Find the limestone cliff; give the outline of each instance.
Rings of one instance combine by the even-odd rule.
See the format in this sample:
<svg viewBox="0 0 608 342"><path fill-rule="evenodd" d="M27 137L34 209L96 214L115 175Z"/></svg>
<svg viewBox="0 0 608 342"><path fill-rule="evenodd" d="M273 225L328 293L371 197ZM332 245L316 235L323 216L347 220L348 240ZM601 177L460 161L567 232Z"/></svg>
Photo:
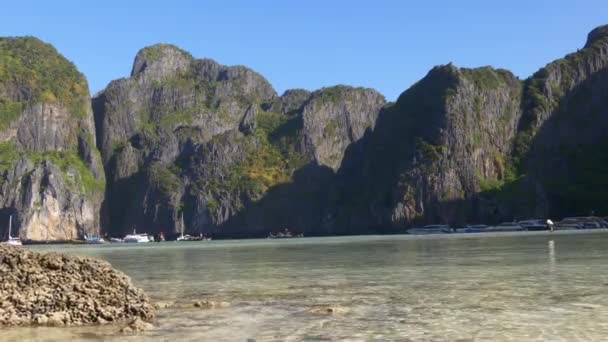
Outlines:
<svg viewBox="0 0 608 342"><path fill-rule="evenodd" d="M416 223L439 222L451 223L490 222L534 216L580 214L583 207L603 210L602 198L593 188L603 184L604 148L592 150L591 146L603 146L606 78L606 27L601 27L591 32L584 49L550 64L523 82L507 71L488 67L470 69L447 65L435 67L428 75L402 94L396 103L387 104L382 96L370 89L338 86L315 91L289 90L279 97L263 77L245 67L226 67L209 60L195 60L186 52L167 44L144 48L136 57L131 78L114 81L94 100L99 144L110 181L108 193L110 221L124 232L135 226L145 229L175 231L180 214L185 216L187 231L232 236L257 236L285 226L312 234L339 234L399 231ZM576 180L568 187L568 179Z"/></svg>
<svg viewBox="0 0 608 342"><path fill-rule="evenodd" d="M82 237L86 234L97 234L99 230L99 208L103 199L104 175L100 157L95 145L94 124L86 80L76 69L74 65L63 57L52 47L34 38L0 38L0 236L6 237L9 215L13 215L14 233L25 240L64 240Z"/></svg>
<svg viewBox="0 0 608 342"><path fill-rule="evenodd" d="M89 103L86 82L74 67L49 46L33 38L4 38L0 42L0 221L13 215L22 239L66 239L96 232L100 218L110 234L121 235L131 231L177 233L183 215L186 233L234 237L262 236L284 227L314 235L404 231L405 227L420 223L442 222L454 224L595 213L608 212L608 185L603 176L608 170L608 27L593 29L583 49L549 64L523 82L505 70L486 67L471 69L447 65L436 67L390 104L374 89L336 86L310 91L293 88L279 96L268 81L255 71L241 66L225 66L208 59L197 59L173 45L159 44L141 49L135 58L130 76L112 82Z"/></svg>
<svg viewBox="0 0 608 342"><path fill-rule="evenodd" d="M348 144L361 138L365 130L373 128L378 111L385 99L373 90L340 86L323 89L313 93L303 90L291 90L279 97L268 81L256 72L241 66L226 67L207 59L195 59L188 53L172 45L158 44L141 50L136 56L131 77L113 82L93 100L98 136L98 146L102 153L108 181L107 197L109 221L119 234L134 229L152 231L177 232L180 219L183 214L187 233L219 233L239 224L244 235L273 226L275 211L270 211L260 220L251 218L249 213L256 203L264 202L269 189L293 182L294 172L311 163L337 169Z"/></svg>
<svg viewBox="0 0 608 342"><path fill-rule="evenodd" d="M510 72L487 67L476 69L460 69L452 65L435 67L427 76L401 95L396 103L385 108L379 116L375 129L361 146L353 148L353 164L341 170L340 177L343 181L336 191L343 204L335 205L337 225L364 232L366 227L377 227L384 230L410 225L415 222L465 222L475 215L472 202L486 183L502 181L508 175L505 160L516 132L516 126L521 113L519 107L521 88L520 82ZM354 200L343 203L346 197Z"/></svg>
<svg viewBox="0 0 608 342"><path fill-rule="evenodd" d="M608 170L608 100L608 25L597 28L590 33L584 48L563 58L553 62L541 69L526 81L523 106L524 110L514 151L514 157L520 172L533 182L542 192L542 197L537 199L534 204L538 212L543 212L553 216L564 215L584 215L605 213L608 208L608 186L605 175Z"/></svg>

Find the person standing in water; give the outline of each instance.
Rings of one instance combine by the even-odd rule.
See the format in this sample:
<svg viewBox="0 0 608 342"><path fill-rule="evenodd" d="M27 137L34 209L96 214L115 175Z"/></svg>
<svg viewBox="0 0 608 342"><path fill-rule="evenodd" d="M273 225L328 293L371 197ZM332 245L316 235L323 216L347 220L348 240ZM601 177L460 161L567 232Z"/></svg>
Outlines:
<svg viewBox="0 0 608 342"><path fill-rule="evenodd" d="M548 228L552 233L554 230L554 223L551 219L547 219L546 223L548 227Z"/></svg>

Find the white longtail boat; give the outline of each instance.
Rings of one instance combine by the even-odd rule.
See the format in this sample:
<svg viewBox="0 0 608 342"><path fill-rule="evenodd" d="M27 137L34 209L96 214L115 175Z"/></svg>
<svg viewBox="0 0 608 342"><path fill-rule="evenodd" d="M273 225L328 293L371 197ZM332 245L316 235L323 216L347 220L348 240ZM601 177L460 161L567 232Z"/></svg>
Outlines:
<svg viewBox="0 0 608 342"><path fill-rule="evenodd" d="M139 243L150 242L150 237L146 234L137 234L135 229L134 228L133 234L126 235L123 240L126 243Z"/></svg>

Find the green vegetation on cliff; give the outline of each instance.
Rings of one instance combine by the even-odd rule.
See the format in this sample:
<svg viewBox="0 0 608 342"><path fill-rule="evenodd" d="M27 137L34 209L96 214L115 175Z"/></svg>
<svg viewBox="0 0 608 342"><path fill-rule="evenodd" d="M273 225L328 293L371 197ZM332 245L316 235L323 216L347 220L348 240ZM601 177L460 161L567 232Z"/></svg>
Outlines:
<svg viewBox="0 0 608 342"><path fill-rule="evenodd" d="M151 166L148 171L150 179L157 189L161 191L164 195L170 196L174 193L180 189L181 182L179 176L181 170L175 165L168 166L156 163Z"/></svg>
<svg viewBox="0 0 608 342"><path fill-rule="evenodd" d="M28 106L39 103L60 105L66 108L75 120L86 119L89 105L88 86L85 78L72 63L62 56L53 46L33 37L12 37L8 38L0 38L0 131L6 130L22 113ZM31 162L38 163L47 160L61 169L68 184L88 193L104 193L104 182L95 178L83 160L78 156L76 138L73 146L64 146L64 151L53 151L41 152L17 150L12 142L4 142L0 148L0 170L5 170L13 166L16 160L15 156L26 155ZM97 156L99 152L95 149L92 134L79 125L79 121L74 123L74 130L80 130L77 134L73 131L66 133L74 137L79 136L84 139L93 154Z"/></svg>
<svg viewBox="0 0 608 342"><path fill-rule="evenodd" d="M88 105L88 86L85 78L72 63L59 54L55 48L33 37L21 37L17 38L0 38L0 81L0 93L7 97L0 97L0 129L6 128L12 120L17 118L26 105L38 102L63 104L75 117L83 117L86 113L86 109Z"/></svg>
<svg viewBox="0 0 608 342"><path fill-rule="evenodd" d="M151 62L159 61L163 56L165 50L170 49L176 51L178 51L192 60L192 57L190 53L184 50L183 50L172 44L161 43L150 46L145 47L140 50L138 54L147 60Z"/></svg>
<svg viewBox="0 0 608 342"><path fill-rule="evenodd" d="M486 67L474 68L462 68L458 69L464 77L473 81L478 89L483 91L494 90L500 87L508 86L515 88L515 92L519 89L518 85L519 81L514 77L512 73L507 70L501 69L495 69L486 65Z"/></svg>
<svg viewBox="0 0 608 342"><path fill-rule="evenodd" d="M85 163L78 155L76 151L52 151L48 152L29 152L28 155L29 159L35 163L39 163L45 160L49 161L59 167L63 173L64 180L70 185L87 194L100 194L104 192L105 188L105 182L94 177L94 176Z"/></svg>
<svg viewBox="0 0 608 342"><path fill-rule="evenodd" d="M260 195L266 192L270 188L279 184L290 182L292 172L304 165L308 161L303 155L295 150L295 145L301 126L301 117L290 117L283 114L271 112L259 112L256 117L256 129L253 136L245 137L250 142L246 144L246 159L236 168L237 172L233 173L232 183L233 187L248 192Z"/></svg>
<svg viewBox="0 0 608 342"><path fill-rule="evenodd" d="M18 159L20 154L15 148L13 143L9 142L5 142L0 144L0 172L5 171L13 166Z"/></svg>
<svg viewBox="0 0 608 342"><path fill-rule="evenodd" d="M14 166L20 156L25 155L30 162L37 164L47 161L55 165L62 171L62 175L65 182L74 189L90 195L103 193L105 189L105 182L94 177L84 161L80 158L75 150L65 151L49 151L45 152L25 151L18 150L12 142L0 143L0 172L3 172Z"/></svg>
<svg viewBox="0 0 608 342"><path fill-rule="evenodd" d="M562 99L580 80L582 70L586 70L591 65L598 64L598 57L608 52L608 35L601 35L592 40L582 49L546 65L525 81L522 105L524 112L520 126L520 130L516 138L513 155L520 169L524 167L521 163L529 149L532 141L541 123L550 113L558 108Z"/></svg>
<svg viewBox="0 0 608 342"><path fill-rule="evenodd" d="M9 127L12 122L16 120L23 111L24 107L24 103L20 101L15 101L8 98L4 98L0 97L0 131L4 130Z"/></svg>

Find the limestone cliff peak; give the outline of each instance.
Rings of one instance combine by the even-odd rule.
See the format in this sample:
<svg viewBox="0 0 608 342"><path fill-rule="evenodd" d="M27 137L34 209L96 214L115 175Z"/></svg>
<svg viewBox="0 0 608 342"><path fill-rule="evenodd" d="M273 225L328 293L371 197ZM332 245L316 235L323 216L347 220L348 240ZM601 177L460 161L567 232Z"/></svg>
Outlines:
<svg viewBox="0 0 608 342"><path fill-rule="evenodd" d="M144 74L154 79L159 79L165 76L171 75L181 70L187 69L193 59L189 53L171 44L160 43L141 49L136 55L132 69L131 76L135 76Z"/></svg>
<svg viewBox="0 0 608 342"><path fill-rule="evenodd" d="M588 34L587 42L585 46L585 47L589 47L593 45L594 43L603 39L604 39L608 40L608 25L604 25L598 27L594 29Z"/></svg>

